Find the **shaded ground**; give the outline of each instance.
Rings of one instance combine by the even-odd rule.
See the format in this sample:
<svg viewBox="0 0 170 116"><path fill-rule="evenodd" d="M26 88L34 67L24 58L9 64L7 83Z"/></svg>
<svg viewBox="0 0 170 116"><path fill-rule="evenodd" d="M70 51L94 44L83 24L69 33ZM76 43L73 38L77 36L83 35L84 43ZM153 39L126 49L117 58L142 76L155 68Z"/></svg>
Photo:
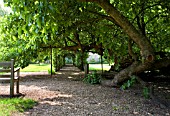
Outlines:
<svg viewBox="0 0 170 116"><path fill-rule="evenodd" d="M35 74L31 76L25 74L23 78L21 78L20 87L20 91L24 96L25 98L29 98L39 101L38 105L24 113L15 115L28 116L136 116L134 115L143 116L170 116L170 109L163 107L149 99L145 99L142 95L142 91L140 85L136 85L132 88L128 90L121 90L118 88L112 88L104 87L100 85L91 85L83 83L81 80L83 76L83 72L81 72L75 67L68 65L60 70L55 76L51 77L48 75L42 75L36 76ZM4 94L9 94L9 90L4 89L9 85L6 84L0 85L1 94L6 95Z"/></svg>

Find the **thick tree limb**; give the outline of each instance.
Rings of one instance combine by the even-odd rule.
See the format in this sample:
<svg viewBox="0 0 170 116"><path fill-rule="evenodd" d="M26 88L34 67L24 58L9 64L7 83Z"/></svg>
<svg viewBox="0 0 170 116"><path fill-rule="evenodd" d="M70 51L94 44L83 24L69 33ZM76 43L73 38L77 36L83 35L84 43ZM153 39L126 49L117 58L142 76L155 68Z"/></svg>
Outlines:
<svg viewBox="0 0 170 116"><path fill-rule="evenodd" d="M75 39L78 43L78 45L81 49L83 52L81 41L80 42L79 34L77 32L75 33L74 34Z"/></svg>
<svg viewBox="0 0 170 116"><path fill-rule="evenodd" d="M141 54L146 60L150 60L153 61L154 59L154 51L151 44L146 37L141 34L141 33L137 31L135 27L126 19L128 18L125 18L114 6L110 4L111 3L103 0L97 0L99 1L98 4L113 18L122 28L129 36L133 41L135 41L140 48L141 50ZM150 59L148 59L148 57L153 57Z"/></svg>
<svg viewBox="0 0 170 116"><path fill-rule="evenodd" d="M154 51L154 50L151 44L147 38L143 35L129 22L127 18L122 15L112 4L111 5L109 0L81 0L79 1L86 2L95 2L103 8L107 13L109 15L118 23L116 24L119 24L124 31L125 32L126 32L131 39L138 45L141 50L141 55L146 61L153 62L155 58Z"/></svg>
<svg viewBox="0 0 170 116"><path fill-rule="evenodd" d="M67 37L68 41L69 41L77 45L79 45L69 37Z"/></svg>
<svg viewBox="0 0 170 116"><path fill-rule="evenodd" d="M92 11L87 11L89 12L97 15L103 18L112 22L117 26L121 28L121 27L112 17L105 15Z"/></svg>
<svg viewBox="0 0 170 116"><path fill-rule="evenodd" d="M153 63L155 64L148 62L143 63L138 61L137 61L133 63L133 64L126 68L121 71L116 75L115 76L112 82L113 82L113 86L114 84L118 84L126 80L133 74L137 74L147 70L154 70L169 66L170 64L170 59L166 58L164 59L158 60Z"/></svg>
<svg viewBox="0 0 170 116"><path fill-rule="evenodd" d="M81 44L81 46L78 44L71 46L45 46L40 48L61 48L63 50L76 51L80 49L84 49L82 50L87 52L91 50L92 49L96 49L94 50L99 51L101 48L101 46L96 44L97 43L92 43L88 45Z"/></svg>
<svg viewBox="0 0 170 116"><path fill-rule="evenodd" d="M145 10L150 9L153 7L160 5L161 5L159 2L158 3L148 6L140 10L139 12L133 20L132 22L134 22L138 16L144 12Z"/></svg>

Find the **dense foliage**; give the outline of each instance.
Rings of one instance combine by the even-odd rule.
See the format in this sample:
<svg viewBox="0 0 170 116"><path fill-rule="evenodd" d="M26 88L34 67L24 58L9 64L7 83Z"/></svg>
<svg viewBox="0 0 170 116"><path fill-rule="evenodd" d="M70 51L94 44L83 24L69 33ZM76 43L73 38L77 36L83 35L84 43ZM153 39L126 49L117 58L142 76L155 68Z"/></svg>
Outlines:
<svg viewBox="0 0 170 116"><path fill-rule="evenodd" d="M96 70L94 71L90 74L86 74L88 75L82 80L85 82L91 84L100 84L101 82L101 75L99 73L98 75Z"/></svg>
<svg viewBox="0 0 170 116"><path fill-rule="evenodd" d="M14 0L5 0L6 5L12 7L12 13L3 17L3 23L0 24L1 28L1 46L0 50L1 52L0 59L8 59L13 58L17 60L19 65L23 67L27 66L30 60L37 58L39 55L39 51L50 51L49 48L54 48L53 51L55 55L54 65L60 68L63 64L63 62L59 63L68 51L71 51L75 56L74 63L82 69L86 58L86 52L96 52L99 54L104 56L110 62L114 62L118 68L128 60L131 65L134 60L136 61L145 62L145 59L152 60L157 60L162 59L165 57L169 57L170 51L170 25L169 27L170 19L170 2L159 0L132 0L128 1L112 0L108 1L98 0L94 3L93 0L86 0L86 2L81 2L82 0L77 1L69 0L56 0L52 1L42 0L27 0L29 1L21 0L20 1ZM115 11L121 15L115 16L114 15L109 8L113 10L116 9ZM122 16L124 19L117 20L118 16ZM82 55L85 59L80 59ZM147 69L145 67L141 70ZM59 53L58 50L63 52ZM129 26L129 29L125 28Z"/></svg>
<svg viewBox="0 0 170 116"><path fill-rule="evenodd" d="M53 49L52 57L53 61L52 59L53 63L52 61L53 67L55 67L55 71L57 71L61 69L65 64L65 58L62 53L61 51Z"/></svg>

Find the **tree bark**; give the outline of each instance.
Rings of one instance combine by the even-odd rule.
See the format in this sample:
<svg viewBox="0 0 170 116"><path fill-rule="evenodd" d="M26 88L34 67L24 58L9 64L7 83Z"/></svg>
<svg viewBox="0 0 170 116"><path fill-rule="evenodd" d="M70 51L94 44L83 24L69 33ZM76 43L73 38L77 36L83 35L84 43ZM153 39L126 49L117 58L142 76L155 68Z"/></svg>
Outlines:
<svg viewBox="0 0 170 116"><path fill-rule="evenodd" d="M146 63L144 64L140 62L136 61L133 63L133 64L126 68L122 70L116 75L115 75L113 80L112 83L114 85L116 85L123 82L129 78L132 74L141 72L147 69L149 69L152 63Z"/></svg>
<svg viewBox="0 0 170 116"><path fill-rule="evenodd" d="M113 80L112 81L112 85L114 86L128 79L131 75L140 73L147 70L154 70L159 69L164 67L168 67L170 64L170 59L166 58L164 59L158 60L153 63L149 62L141 63L143 62L136 61L131 65L118 73L119 74L115 75Z"/></svg>
<svg viewBox="0 0 170 116"><path fill-rule="evenodd" d="M121 14L110 2L109 0L82 0L80 1L87 2L94 2L101 6L106 12L111 17L113 18L115 22L112 23L114 23L116 22L133 41L138 45L140 49L140 53L142 57L143 60L144 58L144 62L143 63L136 61L130 66L123 70L115 76L113 81L112 82L113 84L117 84L129 78L130 75L138 72L146 70L152 67L153 61L154 63L155 57L154 50L150 42L146 36L145 36L140 32L130 23L128 19Z"/></svg>
<svg viewBox="0 0 170 116"><path fill-rule="evenodd" d="M127 18L122 15L112 4L111 5L109 0L81 0L79 1L86 2L94 2L101 6L107 13L109 15L114 19L114 21L116 21L118 25L120 25L122 29L126 32L133 41L138 45L141 50L141 56L147 60L151 62L154 61L154 50L151 44L147 38L145 38L147 37L141 34L143 33L141 33L129 22ZM114 22L112 22L114 23L116 22Z"/></svg>
<svg viewBox="0 0 170 116"><path fill-rule="evenodd" d="M134 42L138 45L141 50L141 54L145 59L149 61L153 61L154 59L154 51L152 46L150 42L146 37L147 36L142 35L142 33L141 33L129 22L127 18L122 15L113 5L111 5L109 1L103 0L99 0L95 1L107 12L107 14L111 16L121 27Z"/></svg>
<svg viewBox="0 0 170 116"><path fill-rule="evenodd" d="M111 83L109 83L109 86L114 86L124 81L129 78L132 74L134 74L142 72L146 70L152 70L157 69L162 67L166 67L170 65L170 59L168 58L155 61L155 56L153 47L147 37L140 32L129 22L127 18L122 15L111 3L110 5L110 0L81 0L79 1L86 2L94 2L101 6L106 12L111 17L112 17L114 21L113 23L115 23L119 25L127 34L139 47L141 52L140 53L143 59L145 59L141 61L143 62L137 61L136 60L133 64L121 71L116 75ZM133 53L130 45L129 49L130 53ZM131 54L132 56L135 54Z"/></svg>

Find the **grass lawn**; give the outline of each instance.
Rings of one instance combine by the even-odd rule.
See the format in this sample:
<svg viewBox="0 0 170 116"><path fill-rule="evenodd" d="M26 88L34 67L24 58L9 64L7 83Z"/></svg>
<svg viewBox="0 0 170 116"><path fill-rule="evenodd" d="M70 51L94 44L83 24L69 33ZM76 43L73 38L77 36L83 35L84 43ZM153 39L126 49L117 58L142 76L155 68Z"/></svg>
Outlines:
<svg viewBox="0 0 170 116"><path fill-rule="evenodd" d="M101 64L89 64L89 70L102 70L102 68ZM107 70L108 71L109 70L111 66L108 65L110 64L103 64L103 70Z"/></svg>
<svg viewBox="0 0 170 116"><path fill-rule="evenodd" d="M26 67L23 69L21 69L21 72L38 72L49 71L47 70L51 69L51 65L49 64L30 64L30 65ZM102 70L101 64L89 64L89 70ZM109 70L111 66L108 65L110 64L103 64L103 70L107 70L108 71Z"/></svg>
<svg viewBox="0 0 170 116"><path fill-rule="evenodd" d="M21 72L39 72L48 71L49 68L50 70L51 66L50 64L29 64L29 66L28 66L23 69L21 69Z"/></svg>
<svg viewBox="0 0 170 116"><path fill-rule="evenodd" d="M35 101L30 99L14 98L9 99L11 98L0 98L0 116L10 116L14 113L21 112L23 112L28 109L33 108L33 106L34 106L38 103Z"/></svg>

